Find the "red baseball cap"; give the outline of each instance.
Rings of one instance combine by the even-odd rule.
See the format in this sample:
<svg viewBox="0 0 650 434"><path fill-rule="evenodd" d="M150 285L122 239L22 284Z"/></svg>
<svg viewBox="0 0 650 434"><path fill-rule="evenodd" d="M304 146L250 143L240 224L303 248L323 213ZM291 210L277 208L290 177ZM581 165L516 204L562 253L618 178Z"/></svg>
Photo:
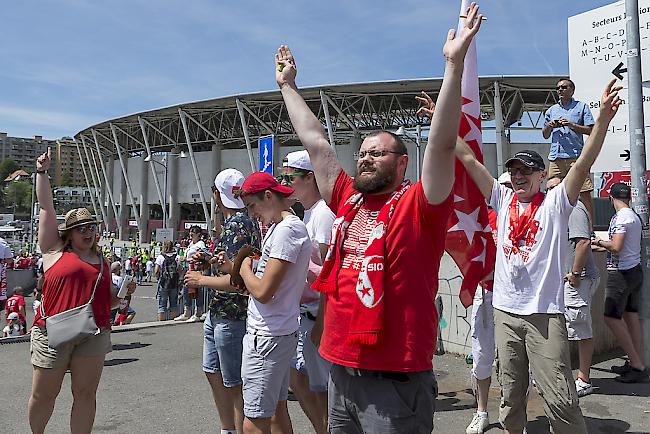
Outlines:
<svg viewBox="0 0 650 434"><path fill-rule="evenodd" d="M266 172L259 172L259 171L251 174L245 179L241 187L242 195L248 195L267 190L273 190L278 192L287 197L291 196L294 192L294 189L290 187L281 185L272 175Z"/></svg>

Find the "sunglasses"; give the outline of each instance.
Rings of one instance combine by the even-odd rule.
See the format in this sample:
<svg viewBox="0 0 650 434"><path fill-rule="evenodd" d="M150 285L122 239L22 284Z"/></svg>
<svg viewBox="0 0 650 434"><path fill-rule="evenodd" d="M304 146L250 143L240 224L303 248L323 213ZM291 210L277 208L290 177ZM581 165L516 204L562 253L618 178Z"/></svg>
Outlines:
<svg viewBox="0 0 650 434"><path fill-rule="evenodd" d="M569 88L571 86L567 85L558 85L556 88L556 90L565 90Z"/></svg>
<svg viewBox="0 0 650 434"><path fill-rule="evenodd" d="M82 234L84 234L87 232L93 232L93 233L97 231L97 225L95 224L85 224L87 225L82 225L74 228L76 231Z"/></svg>
<svg viewBox="0 0 650 434"><path fill-rule="evenodd" d="M289 173L280 175L276 177L276 180L280 183L285 182L290 184L292 183L294 178L306 176L307 174L308 173L299 172L295 172L293 173Z"/></svg>
<svg viewBox="0 0 650 434"><path fill-rule="evenodd" d="M530 167L518 167L516 168L508 168L507 170L511 177L516 175L517 173L521 173L522 175L527 176L531 175L536 171L534 168Z"/></svg>

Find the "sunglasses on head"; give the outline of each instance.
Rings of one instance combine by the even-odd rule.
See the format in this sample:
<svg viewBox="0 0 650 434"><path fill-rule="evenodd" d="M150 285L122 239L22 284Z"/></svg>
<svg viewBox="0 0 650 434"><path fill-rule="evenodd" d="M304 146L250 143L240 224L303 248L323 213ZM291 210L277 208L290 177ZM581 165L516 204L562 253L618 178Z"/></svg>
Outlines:
<svg viewBox="0 0 650 434"><path fill-rule="evenodd" d="M95 224L87 224L79 226L78 226L74 228L79 233L83 234L87 232L96 232L97 230L97 225Z"/></svg>

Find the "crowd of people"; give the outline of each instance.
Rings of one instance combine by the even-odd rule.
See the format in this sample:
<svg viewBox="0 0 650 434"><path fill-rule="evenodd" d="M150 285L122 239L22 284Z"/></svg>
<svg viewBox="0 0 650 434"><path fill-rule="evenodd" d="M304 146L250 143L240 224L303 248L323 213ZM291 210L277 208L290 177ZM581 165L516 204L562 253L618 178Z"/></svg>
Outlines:
<svg viewBox="0 0 650 434"><path fill-rule="evenodd" d="M615 210L607 240L592 237L589 171L599 153L609 124L621 104L614 81L606 85L595 122L587 106L572 99L575 84L566 78L556 85L560 101L548 111L543 134L552 138L549 171L537 151L518 151L505 164L508 173L495 180L458 134L461 105L461 81L465 54L482 21L474 3L459 34L450 31L444 47L445 75L435 106L428 96L419 97L423 111L431 120L421 179L413 183L404 178L409 158L401 138L387 130L369 133L361 144L354 178L344 172L321 124L299 93L296 83L296 61L284 44L276 52L276 79L293 126L305 150L288 153L278 177L259 171L246 177L234 168L216 173L212 193L222 218L221 230L211 243L203 242L200 228L194 226L182 253L168 240L157 257L146 251L111 263L102 258L97 247L97 222L86 209L71 210L57 227L47 173L50 151L37 159L36 191L40 206L39 241L44 261L43 299L36 313L31 339L33 387L28 409L32 432L44 432L66 371L71 370L73 404L70 422L72 432L91 432L95 411L95 397L105 356L110 350L110 323L124 324L134 319L128 301L138 282L157 276L158 320L203 321L203 367L219 415L221 434L293 432L286 402L290 386L316 433L431 433L438 388L432 365L439 320L435 305L440 261L444 251L448 220L453 208L454 162L458 158L490 207L490 221L497 252L494 273L476 291L472 315L473 376L478 407L466 433L481 433L488 427L487 400L495 358L502 395L499 420L507 433L525 432L527 397L532 383L542 398L553 433L587 433L578 398L594 391L589 375L593 350L590 306L599 277L591 254L592 248L608 251L605 319L630 361L617 369L621 383L643 381L649 374L640 357L639 296L643 276L640 265L640 221L630 208L630 187L615 183L609 194ZM97 330L92 335L49 349L47 319L85 304L91 305ZM568 341L578 341L581 365L576 380L572 376ZM302 219L291 208L296 201L305 209ZM21 316L11 311L11 334ZM126 297L118 299L126 284Z"/></svg>

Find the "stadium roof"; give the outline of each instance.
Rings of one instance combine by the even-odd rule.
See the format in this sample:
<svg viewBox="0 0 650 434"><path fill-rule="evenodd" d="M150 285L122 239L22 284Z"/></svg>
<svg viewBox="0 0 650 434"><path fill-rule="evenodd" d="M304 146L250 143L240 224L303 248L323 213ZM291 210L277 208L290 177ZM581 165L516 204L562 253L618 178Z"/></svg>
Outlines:
<svg viewBox="0 0 650 434"><path fill-rule="evenodd" d="M116 142L120 152L131 154L154 152L168 151L174 147L186 150L188 138L195 151L208 150L217 142L224 148L241 148L245 146L246 134L254 144L258 137L274 134L280 143L296 144L297 139L292 127L279 90L244 94L180 104L112 119L89 127L74 135L83 145L100 150L105 157L117 155ZM418 79L316 86L304 88L300 91L309 106L325 127L329 120L335 142L347 142L352 136L379 129L396 129L401 126L412 127L418 124L425 125L427 120L416 115L418 104L413 97L423 90L429 92L435 100L442 82L442 78L432 79ZM540 113L556 102L555 85L562 76L492 76L479 78L482 120L494 120L495 82L498 86L505 126L516 124L525 113L529 118L526 124L538 129L544 120Z"/></svg>

